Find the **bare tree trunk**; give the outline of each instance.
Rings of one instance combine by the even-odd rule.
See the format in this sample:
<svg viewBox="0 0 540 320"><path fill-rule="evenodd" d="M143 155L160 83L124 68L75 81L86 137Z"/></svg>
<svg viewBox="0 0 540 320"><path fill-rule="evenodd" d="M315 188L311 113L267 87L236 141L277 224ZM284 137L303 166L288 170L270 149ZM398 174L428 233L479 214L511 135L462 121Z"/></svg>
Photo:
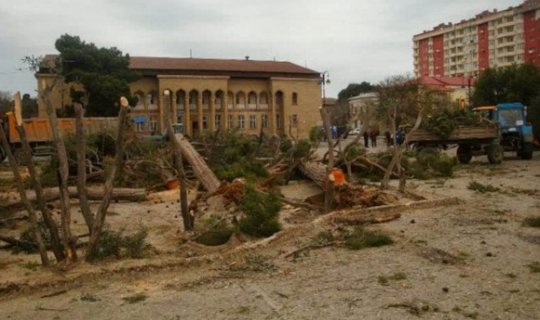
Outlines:
<svg viewBox="0 0 540 320"><path fill-rule="evenodd" d="M90 208L87 192L86 181L86 137L84 133L83 115L84 111L82 105L79 103L75 103L76 127L77 155L77 188L79 196L79 203L82 214L91 235L92 232L92 227L94 222L94 218Z"/></svg>
<svg viewBox="0 0 540 320"><path fill-rule="evenodd" d="M396 143L394 143L393 154L393 156L389 165L388 166L387 170L384 175L383 179L381 182L381 189L387 189L389 185L389 182L391 174L394 170L394 168L399 159L398 160L399 156L400 148ZM392 133L394 136L394 140L395 142L396 122L397 111L397 107L395 104L391 115L389 115L389 118L392 119ZM398 176L400 172L399 167L398 166Z"/></svg>
<svg viewBox="0 0 540 320"><path fill-rule="evenodd" d="M405 135L405 138L403 142L401 147L405 149L406 149L410 141L412 135L420 126L423 119L423 109L420 109L416 119L414 127ZM399 191L401 192L405 192L406 182L406 174L403 168L402 167L400 178ZM400 163L401 165L401 160Z"/></svg>
<svg viewBox="0 0 540 320"><path fill-rule="evenodd" d="M330 172L334 165L333 142L332 137L329 117L324 108L325 107L321 107L320 111L323 124L327 137L329 155L328 160L326 171L325 184L325 198L324 209L325 213L332 211L333 204L334 190L334 186L332 182L329 178Z"/></svg>
<svg viewBox="0 0 540 320"><path fill-rule="evenodd" d="M26 192L22 178L20 174L16 159L15 158L11 151L9 144L2 128L0 128L0 133L2 144L11 167L18 190L20 194L21 200L27 211L28 211L35 241L38 245L41 261L43 266L49 266L50 262L47 255L47 252L40 229L37 220L37 216L32 206L26 196ZM31 160L31 155L26 154L26 160Z"/></svg>
<svg viewBox="0 0 540 320"><path fill-rule="evenodd" d="M63 138L59 128L56 112L49 98L46 101L46 109L49 119L54 143L59 163L58 173L59 179L59 188L61 196L61 220L63 244L68 257L71 261L77 261L77 256L74 239L72 239L70 226L71 224L71 216L69 196L68 190L69 168L68 160Z"/></svg>
<svg viewBox="0 0 540 320"><path fill-rule="evenodd" d="M183 162L182 153L182 149L179 142L175 137L175 134L170 120L171 116L170 111L170 105L165 104L165 123L167 131L167 135L174 153L176 162L177 170L177 178L179 183L179 187L181 210L181 214L183 222L184 230L193 230L194 226L194 218L190 215L189 211L187 186Z"/></svg>
<svg viewBox="0 0 540 320"><path fill-rule="evenodd" d="M32 185L35 193L38 206L42 214L43 220L49 231L51 243L51 248L57 261L59 262L64 260L66 256L61 242L57 225L52 216L51 212L47 206L46 200L43 193L43 189L36 169L34 164L31 160L31 156L26 161L29 172ZM25 154L30 155L32 152L26 136L26 132L23 126L16 126L19 133L23 150Z"/></svg>
<svg viewBox="0 0 540 320"><path fill-rule="evenodd" d="M105 183L103 198L97 211L86 253L86 260L91 261L96 258L98 251L98 247L107 212L114 187L114 181L116 178L118 171L120 170L124 160L124 152L125 148L124 141L124 134L127 115L127 102L123 101L124 97L122 97L121 107L118 118L118 125L116 141L116 151L114 164L108 177Z"/></svg>

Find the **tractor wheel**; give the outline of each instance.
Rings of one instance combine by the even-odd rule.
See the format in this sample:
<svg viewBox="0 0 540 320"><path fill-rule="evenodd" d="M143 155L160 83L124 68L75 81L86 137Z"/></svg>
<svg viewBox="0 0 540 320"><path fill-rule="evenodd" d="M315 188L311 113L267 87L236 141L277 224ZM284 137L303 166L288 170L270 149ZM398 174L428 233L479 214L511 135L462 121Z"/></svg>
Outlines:
<svg viewBox="0 0 540 320"><path fill-rule="evenodd" d="M502 162L504 154L504 150L501 145L495 144L493 144L488 147L487 152L488 161L492 164L499 164Z"/></svg>
<svg viewBox="0 0 540 320"><path fill-rule="evenodd" d="M529 143L525 143L522 150L519 154L520 157L525 160L529 160L532 159L533 153L533 145Z"/></svg>
<svg viewBox="0 0 540 320"><path fill-rule="evenodd" d="M457 151L457 157L459 162L463 164L467 164L471 161L472 157L472 154L471 149L469 145L459 145Z"/></svg>

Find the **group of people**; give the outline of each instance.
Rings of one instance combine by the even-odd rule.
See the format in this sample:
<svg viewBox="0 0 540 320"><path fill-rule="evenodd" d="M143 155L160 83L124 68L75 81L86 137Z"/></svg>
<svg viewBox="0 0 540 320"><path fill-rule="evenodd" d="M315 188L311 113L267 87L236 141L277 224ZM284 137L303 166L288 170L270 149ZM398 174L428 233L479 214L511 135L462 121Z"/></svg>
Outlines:
<svg viewBox="0 0 540 320"><path fill-rule="evenodd" d="M369 147L369 143L371 140L371 147L377 147L377 138L380 133L378 129L374 129L368 130L367 129L363 131L364 144L367 149ZM397 145L401 145L404 141L405 135L401 128L396 131L395 136L395 140ZM392 146L394 143L394 138L388 129L385 134L386 143L388 147Z"/></svg>
<svg viewBox="0 0 540 320"><path fill-rule="evenodd" d="M363 134L364 142L365 147L368 148L369 146L369 140L371 140L371 147L376 147L377 145L377 138L380 133L378 129L372 129L368 131L369 130L365 129Z"/></svg>

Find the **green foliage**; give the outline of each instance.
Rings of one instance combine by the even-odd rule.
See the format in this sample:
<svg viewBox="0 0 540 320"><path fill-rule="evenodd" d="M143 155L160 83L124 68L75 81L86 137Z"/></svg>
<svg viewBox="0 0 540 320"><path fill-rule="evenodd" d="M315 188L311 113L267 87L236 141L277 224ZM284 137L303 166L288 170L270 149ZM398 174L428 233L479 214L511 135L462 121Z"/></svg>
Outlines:
<svg viewBox="0 0 540 320"><path fill-rule="evenodd" d="M460 126L476 126L481 124L479 115L470 111L452 110L444 108L433 113L422 122L422 128L426 129L427 131L440 137L443 139L448 139L451 133Z"/></svg>
<svg viewBox="0 0 540 320"><path fill-rule="evenodd" d="M98 48L92 43L87 43L78 37L65 34L55 41L55 47L60 53L56 65L65 79L65 83L81 83L84 87L86 98L88 102L86 109L87 116L116 116L119 110L118 101L120 96L130 97L129 83L136 80L141 76L129 69L129 55L125 55L115 47L109 48ZM72 94L73 101L81 101L81 95L77 93Z"/></svg>
<svg viewBox="0 0 540 320"><path fill-rule="evenodd" d="M366 150L359 144L352 144L345 149L344 154L345 161L352 161L359 156L362 155L366 154Z"/></svg>
<svg viewBox="0 0 540 320"><path fill-rule="evenodd" d="M457 159L454 157L450 157L444 153L437 150L433 150L425 149L427 150L422 150L416 154L416 162L412 161L413 162L408 161L404 164L408 175L417 179L428 179L440 177L451 177L457 164Z"/></svg>
<svg viewBox="0 0 540 320"><path fill-rule="evenodd" d="M132 258L141 258L144 249L146 245L146 239L148 232L146 228L142 227L132 235L123 236L123 230L117 231L113 231L109 229L104 229L102 232L98 247L97 258L102 259L113 256L120 259L123 255Z"/></svg>
<svg viewBox="0 0 540 320"><path fill-rule="evenodd" d="M12 97L11 93L7 91L0 91L0 116L2 116L6 113L13 110L13 106Z"/></svg>
<svg viewBox="0 0 540 320"><path fill-rule="evenodd" d="M143 293L139 293L134 295L121 298L125 301L131 304L137 303L140 302L144 301L149 297L145 294Z"/></svg>
<svg viewBox="0 0 540 320"><path fill-rule="evenodd" d="M341 90L338 94L338 100L341 101L347 101L347 99L352 98L350 97L356 96L362 93L372 92L376 88L371 83L364 81L360 83L350 83L346 88Z"/></svg>
<svg viewBox="0 0 540 320"><path fill-rule="evenodd" d="M528 217L524 220L523 225L530 227L540 228L540 216L536 217Z"/></svg>
<svg viewBox="0 0 540 320"><path fill-rule="evenodd" d="M468 185L467 189L482 193L499 192L500 190L500 188L487 184L483 184L476 181L471 181Z"/></svg>
<svg viewBox="0 0 540 320"><path fill-rule="evenodd" d="M272 142L266 137L260 137L262 140L251 138L235 130L231 130L224 133L220 136L213 137L214 141L207 141L203 142L212 146L209 151L208 160L209 165L220 180L230 181L242 177L252 181L262 178L267 177L268 173L263 164L255 159L258 157L273 157L270 146Z"/></svg>
<svg viewBox="0 0 540 320"><path fill-rule="evenodd" d="M148 230L145 228L141 228L132 235L124 236L122 240L122 245L126 251L126 255L131 258L141 258L142 256L143 250L146 244L146 238L148 235Z"/></svg>
<svg viewBox="0 0 540 320"><path fill-rule="evenodd" d="M278 195L272 192L267 194L259 192L251 186L247 186L243 197L240 202L239 206L245 215L239 222L239 227L241 232L257 237L268 237L282 229L278 219L278 215L281 208L281 202Z"/></svg>
<svg viewBox="0 0 540 320"><path fill-rule="evenodd" d="M38 113L38 108L37 99L35 98L31 98L29 94L23 94L21 101L22 113L23 118L37 117Z"/></svg>
<svg viewBox="0 0 540 320"><path fill-rule="evenodd" d="M379 231L373 231L369 230L359 227L357 227L351 232L345 236L345 246L349 249L354 250L358 250L366 248L375 247L379 247L393 244L394 242L389 236Z"/></svg>
<svg viewBox="0 0 540 320"><path fill-rule="evenodd" d="M29 227L21 232L19 237L21 241L29 244L27 246L25 245L12 248L14 252L18 252L33 253L38 252L38 248L34 236L34 228L31 226L27 226ZM44 243L46 247L51 247L51 241L50 232L43 220L40 218L38 221L38 227L41 233Z"/></svg>
<svg viewBox="0 0 540 320"><path fill-rule="evenodd" d="M506 102L520 102L529 106L533 99L539 95L540 91L540 68L530 63L524 63L526 64L514 65L507 67L494 69L492 68L486 69L479 78L472 99L475 106L490 105L494 105Z"/></svg>
<svg viewBox="0 0 540 320"><path fill-rule="evenodd" d="M318 145L323 139L324 141L324 135L325 135L323 127L319 126L315 126L311 128L309 134L309 138L310 142L314 145Z"/></svg>
<svg viewBox="0 0 540 320"><path fill-rule="evenodd" d="M215 246L225 244L229 240L233 233L233 228L225 219L221 218L212 215L203 221L203 230L206 230L202 234L195 239L196 242L202 244L210 246Z"/></svg>
<svg viewBox="0 0 540 320"><path fill-rule="evenodd" d="M531 263L528 266L531 273L540 273L540 262L536 261Z"/></svg>

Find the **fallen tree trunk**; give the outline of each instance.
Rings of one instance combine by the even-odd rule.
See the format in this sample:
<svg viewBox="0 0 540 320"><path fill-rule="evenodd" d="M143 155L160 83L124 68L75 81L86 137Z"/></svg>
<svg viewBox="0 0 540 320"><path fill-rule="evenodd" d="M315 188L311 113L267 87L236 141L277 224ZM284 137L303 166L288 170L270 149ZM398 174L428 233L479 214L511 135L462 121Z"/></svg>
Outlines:
<svg viewBox="0 0 540 320"><path fill-rule="evenodd" d="M401 213L383 212L378 212L374 213L362 213L353 215L339 216L334 217L332 220L335 223L339 223L351 225L361 225L372 224L383 223L395 220L401 217ZM346 214L346 212L343 213Z"/></svg>
<svg viewBox="0 0 540 320"><path fill-rule="evenodd" d="M146 193L145 189L125 188L115 188L111 197L112 200L120 200L136 202L138 201L142 201L146 199ZM104 187L89 187L87 190L87 198L90 200L102 200L104 192ZM43 191L43 195L46 201L52 201L60 199L60 194L57 188L44 188ZM70 197L78 197L79 193L76 187L69 187L68 189ZM35 197L31 193L27 192L28 196L31 201L35 201Z"/></svg>
<svg viewBox="0 0 540 320"><path fill-rule="evenodd" d="M180 149L182 153L183 158L187 160L192 167L194 173L197 178L202 184L207 191L211 193L216 191L220 187L220 182L216 176L213 172L208 166L205 161L202 157L194 148L191 144L182 134L178 133L179 134L175 134L175 138L178 143L176 144Z"/></svg>
<svg viewBox="0 0 540 320"><path fill-rule="evenodd" d="M298 167L303 174L310 179L321 188L325 190L326 181L327 177L327 171L326 167L323 163L315 161L302 161Z"/></svg>

